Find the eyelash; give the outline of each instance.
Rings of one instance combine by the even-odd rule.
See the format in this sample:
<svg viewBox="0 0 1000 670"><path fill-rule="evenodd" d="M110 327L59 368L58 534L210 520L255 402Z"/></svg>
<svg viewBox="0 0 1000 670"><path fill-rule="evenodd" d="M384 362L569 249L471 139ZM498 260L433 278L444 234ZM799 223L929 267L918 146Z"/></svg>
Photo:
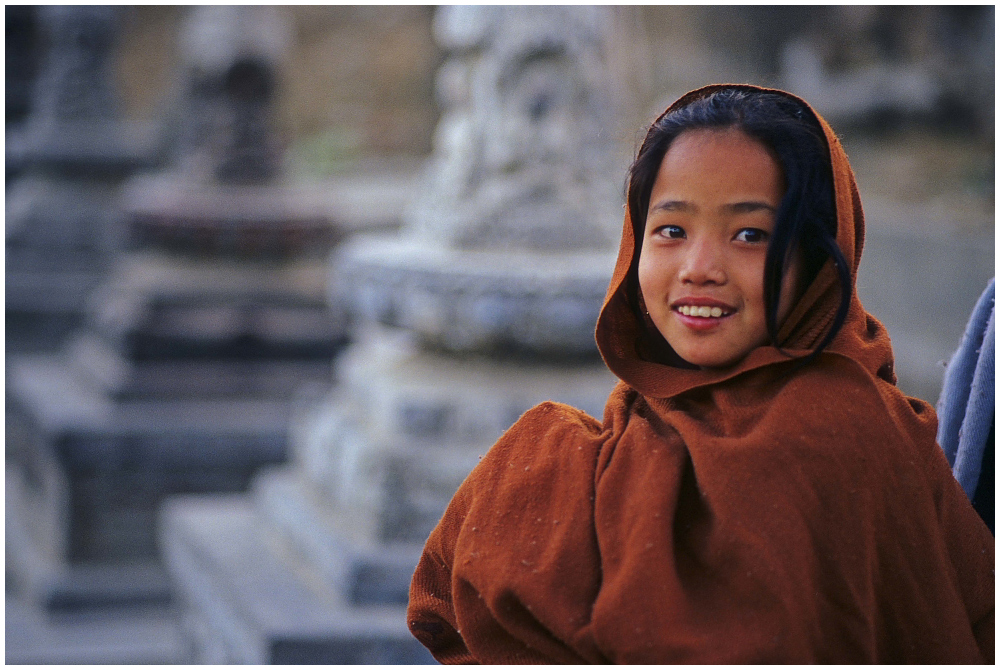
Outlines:
<svg viewBox="0 0 1000 670"><path fill-rule="evenodd" d="M744 232L750 232L760 236L756 241L746 240L739 240L741 241L753 244L754 243L759 243L766 242L770 235L765 231L754 228L745 228L738 231L736 238L739 238Z"/></svg>

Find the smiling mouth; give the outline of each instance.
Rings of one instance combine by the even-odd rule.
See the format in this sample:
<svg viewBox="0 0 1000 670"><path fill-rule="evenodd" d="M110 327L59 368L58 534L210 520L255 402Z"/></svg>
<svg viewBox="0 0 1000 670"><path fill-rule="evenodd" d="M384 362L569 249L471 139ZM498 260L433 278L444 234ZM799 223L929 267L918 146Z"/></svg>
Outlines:
<svg viewBox="0 0 1000 670"><path fill-rule="evenodd" d="M709 306L681 305L674 308L676 311L685 316L700 318L720 318L734 313L734 310L727 309L716 306Z"/></svg>

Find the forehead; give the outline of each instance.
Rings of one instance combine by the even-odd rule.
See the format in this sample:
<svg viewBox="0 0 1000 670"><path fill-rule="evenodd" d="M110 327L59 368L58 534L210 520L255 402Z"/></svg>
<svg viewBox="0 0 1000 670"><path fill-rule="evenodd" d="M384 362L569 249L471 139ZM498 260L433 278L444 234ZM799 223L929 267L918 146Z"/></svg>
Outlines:
<svg viewBox="0 0 1000 670"><path fill-rule="evenodd" d="M721 129L697 129L683 132L672 142L661 164L657 180L657 186L663 186L665 181L677 186L693 179L695 183L742 182L771 189L782 182L782 170L772 150L764 144L735 128Z"/></svg>

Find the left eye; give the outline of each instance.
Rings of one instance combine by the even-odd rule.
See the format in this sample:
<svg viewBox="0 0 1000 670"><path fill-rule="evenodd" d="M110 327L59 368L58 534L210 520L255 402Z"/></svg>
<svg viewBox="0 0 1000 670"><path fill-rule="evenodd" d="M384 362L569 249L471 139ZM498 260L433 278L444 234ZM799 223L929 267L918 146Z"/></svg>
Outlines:
<svg viewBox="0 0 1000 670"><path fill-rule="evenodd" d="M762 230L754 228L745 228L738 232L734 239L738 241L750 243L758 243L766 241L769 237L768 233Z"/></svg>

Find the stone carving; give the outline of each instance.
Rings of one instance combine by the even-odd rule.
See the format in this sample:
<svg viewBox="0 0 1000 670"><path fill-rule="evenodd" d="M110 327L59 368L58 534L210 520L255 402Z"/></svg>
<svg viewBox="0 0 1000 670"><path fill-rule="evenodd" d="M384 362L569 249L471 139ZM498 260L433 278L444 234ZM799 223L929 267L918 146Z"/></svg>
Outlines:
<svg viewBox="0 0 1000 670"><path fill-rule="evenodd" d="M415 233L461 249L603 250L618 241L614 210L616 184L606 176L613 166L609 135L614 109L609 98L604 51L609 24L599 8L573 8L565 11L487 6L465 6L438 13L435 27L438 40L452 56L437 74L437 94L443 114L435 135L435 157L430 169L430 185L407 223ZM504 25L504 32L491 32L494 25Z"/></svg>
<svg viewBox="0 0 1000 670"><path fill-rule="evenodd" d="M444 109L424 188L398 236L364 236L348 241L330 262L331 299L351 300L359 319L352 344L336 362L336 386L321 403L302 407L293 424L290 466L267 469L255 478L251 495L220 498L173 497L164 508L162 544L181 594L198 659L203 662L409 663L431 660L407 630L404 611L409 581L423 542L462 479L509 425L531 406L546 400L565 401L599 415L615 380L597 356L592 329L615 261L614 239L621 224L620 198L607 183L613 148L600 128L612 109L601 93L607 8L546 7L497 8L439 7L435 31L450 55L437 79ZM281 584L280 592L266 592L250 584ZM233 566L233 554L255 556Z"/></svg>
<svg viewBox="0 0 1000 670"><path fill-rule="evenodd" d="M343 294L351 294L357 311L374 320L414 331L430 346L456 352L471 351L565 358L597 357L592 332L613 264L621 217L619 184L608 175L620 173L609 131L615 110L609 95L606 43L610 22L603 8L519 8L454 6L438 13L435 34L451 56L439 72L436 85L443 109L424 197L416 202L399 238L359 238L343 248L338 259Z"/></svg>

